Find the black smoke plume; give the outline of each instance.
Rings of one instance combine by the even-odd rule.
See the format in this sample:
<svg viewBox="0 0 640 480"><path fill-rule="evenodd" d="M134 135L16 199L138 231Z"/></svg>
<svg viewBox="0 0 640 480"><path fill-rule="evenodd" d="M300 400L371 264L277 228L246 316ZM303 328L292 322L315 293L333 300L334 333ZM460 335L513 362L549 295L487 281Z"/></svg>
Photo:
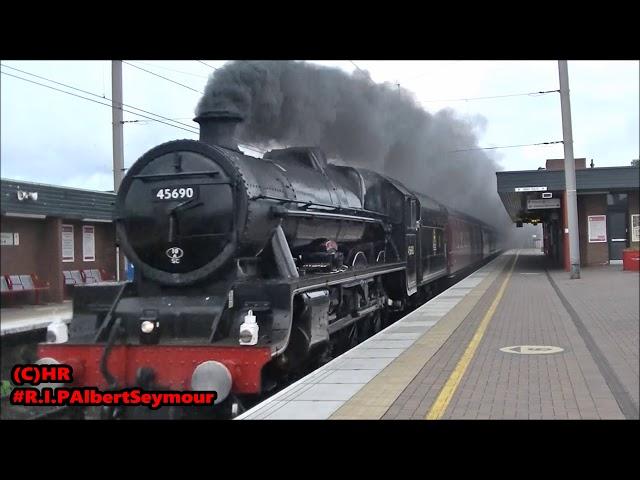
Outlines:
<svg viewBox="0 0 640 480"><path fill-rule="evenodd" d="M482 150L459 152L453 151L477 147L476 130L485 128L484 118L462 119L449 109L430 114L418 105L410 92L395 85L374 83L366 72L357 71L350 75L338 69L291 61L235 61L227 64L215 72L207 84L204 96L198 104L196 114L210 110L232 110L244 115L245 121L238 133L240 142L269 147L277 146L320 146L334 162L369 168L397 179L413 190L422 192L447 205L500 228L511 224L496 191L496 162Z"/></svg>

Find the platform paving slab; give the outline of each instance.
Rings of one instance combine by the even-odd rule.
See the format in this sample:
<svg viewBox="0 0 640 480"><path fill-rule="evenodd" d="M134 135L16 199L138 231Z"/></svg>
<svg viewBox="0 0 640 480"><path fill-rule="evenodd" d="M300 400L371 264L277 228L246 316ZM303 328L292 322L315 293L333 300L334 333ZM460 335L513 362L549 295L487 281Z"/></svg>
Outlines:
<svg viewBox="0 0 640 480"><path fill-rule="evenodd" d="M546 259L539 254L525 251L519 258L502 300L499 304L479 346L442 418L451 419L619 419L627 418L602 374L592 352L582 337L546 275ZM438 353L423 368L382 418L421 419L425 417L476 329L494 294L488 290L487 295ZM615 318L626 325L630 338L626 344L637 342L638 334L633 328L633 314L637 315L637 305L629 297L630 290L638 288L628 281L620 282L616 292L608 291L609 301L625 305L617 310L623 313ZM501 348L516 345L558 346L564 349L561 353L542 355L524 355L502 352ZM589 297L589 289L598 290L597 282L586 281L582 286L570 284L585 297ZM628 388L638 390L638 378L630 368L626 373L625 381ZM594 325L598 319L612 329L612 322L607 309L601 306L600 315L595 314ZM583 315L595 313L582 303ZM559 277L568 276L565 272L551 272ZM612 356L609 346L601 344L604 349ZM624 347L615 352L622 358ZM625 365L634 356L627 354ZM573 301L581 302L577 293ZM585 268L588 280L591 272ZM620 367L612 363L613 371Z"/></svg>
<svg viewBox="0 0 640 480"><path fill-rule="evenodd" d="M637 418L638 378L638 273L620 272L620 266L599 269L583 269L583 278L572 284L566 272L550 270L547 275L546 259L535 250L520 250L503 296L442 417L446 419L612 419ZM517 252L506 253L385 330L244 414L238 418L424 419L495 298ZM558 346L564 350L554 354L530 355L504 352L499 349L518 345Z"/></svg>
<svg viewBox="0 0 640 480"><path fill-rule="evenodd" d="M0 330L2 336L11 334L24 332L36 329L45 328L52 322L60 320L70 322L72 315L73 306L71 301L66 301L60 304L36 305L27 305L19 307L0 308Z"/></svg>

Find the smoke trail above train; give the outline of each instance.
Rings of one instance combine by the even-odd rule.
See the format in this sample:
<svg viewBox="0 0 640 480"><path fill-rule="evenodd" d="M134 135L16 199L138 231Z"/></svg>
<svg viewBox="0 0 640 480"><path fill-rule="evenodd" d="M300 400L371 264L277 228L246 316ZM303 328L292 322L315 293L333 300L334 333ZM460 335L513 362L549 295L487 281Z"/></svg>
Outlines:
<svg viewBox="0 0 640 480"><path fill-rule="evenodd" d="M276 146L307 145L320 146L334 162L367 168L400 179L407 187L426 193L447 205L500 227L505 226L506 215L497 195L495 172L500 168L495 159L483 150L455 151L479 146L476 132L486 127L486 120L480 117L463 118L448 108L433 114L426 111L417 103L412 93L396 85L375 83L367 72L358 70L351 74L336 68L330 68L300 61L234 61L226 64L210 77L203 96L197 106L196 114L212 110L226 110L236 112L245 118L237 133L239 141L267 147Z"/></svg>

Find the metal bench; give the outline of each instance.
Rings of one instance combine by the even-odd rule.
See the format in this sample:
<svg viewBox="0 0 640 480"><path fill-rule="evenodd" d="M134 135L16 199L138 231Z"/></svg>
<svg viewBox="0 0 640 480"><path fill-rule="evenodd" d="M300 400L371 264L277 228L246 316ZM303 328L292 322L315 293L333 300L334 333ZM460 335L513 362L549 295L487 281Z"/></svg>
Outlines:
<svg viewBox="0 0 640 480"><path fill-rule="evenodd" d="M96 278L98 282L103 282L104 280L103 276L101 271L97 269L93 269L89 271L91 271L94 278Z"/></svg>
<svg viewBox="0 0 640 480"><path fill-rule="evenodd" d="M72 271L63 271L63 275L65 284L65 297L68 298L70 297L70 290L73 286L78 285L85 285L85 279L80 270L74 270Z"/></svg>
<svg viewBox="0 0 640 480"><path fill-rule="evenodd" d="M85 281L85 284L90 284L99 283L101 280L99 275L96 277L94 273L95 270L82 270L82 275Z"/></svg>
<svg viewBox="0 0 640 480"><path fill-rule="evenodd" d="M40 291L49 290L50 286L48 282L41 282L36 274L32 274L30 275L6 275L2 276L2 294L9 296L10 295L15 295L21 292L34 292L35 300L36 305L40 303Z"/></svg>
<svg viewBox="0 0 640 480"><path fill-rule="evenodd" d="M85 283L85 280L82 274L79 270L75 270L70 272L75 285L81 285Z"/></svg>
<svg viewBox="0 0 640 480"><path fill-rule="evenodd" d="M69 271L63 271L63 273L64 281L65 285L74 285L75 283L75 281L71 275L71 272Z"/></svg>
<svg viewBox="0 0 640 480"><path fill-rule="evenodd" d="M97 279L98 283L102 282L106 282L114 280L114 278L108 275L107 274L104 269L94 269L90 270L91 273L93 278ZM85 273L87 272L85 269Z"/></svg>
<svg viewBox="0 0 640 480"><path fill-rule="evenodd" d="M94 284L112 280L103 269L87 269L83 270L63 271L65 286L85 285Z"/></svg>

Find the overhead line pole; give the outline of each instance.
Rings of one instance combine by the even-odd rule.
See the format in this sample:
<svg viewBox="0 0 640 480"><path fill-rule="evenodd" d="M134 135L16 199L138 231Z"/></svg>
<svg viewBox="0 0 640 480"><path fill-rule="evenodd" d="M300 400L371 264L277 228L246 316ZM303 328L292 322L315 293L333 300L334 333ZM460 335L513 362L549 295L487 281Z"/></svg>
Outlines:
<svg viewBox="0 0 640 480"><path fill-rule="evenodd" d="M114 185L114 191L116 194L124 175L124 158L123 135L123 100L122 77L122 61L112 61L112 105L113 139L113 163Z"/></svg>
<svg viewBox="0 0 640 480"><path fill-rule="evenodd" d="M566 60L559 60L558 63L561 105L564 150L564 164L566 191L568 222L568 233L571 279L580 279L580 261L577 204L577 199L575 165L573 145L570 101L568 75L568 66Z"/></svg>
<svg viewBox="0 0 640 480"><path fill-rule="evenodd" d="M123 134L123 110L122 65L122 61L113 60L112 63L112 98L113 160L114 192L117 193L124 175L124 157ZM116 280L120 282L120 256L119 247L116 245Z"/></svg>

